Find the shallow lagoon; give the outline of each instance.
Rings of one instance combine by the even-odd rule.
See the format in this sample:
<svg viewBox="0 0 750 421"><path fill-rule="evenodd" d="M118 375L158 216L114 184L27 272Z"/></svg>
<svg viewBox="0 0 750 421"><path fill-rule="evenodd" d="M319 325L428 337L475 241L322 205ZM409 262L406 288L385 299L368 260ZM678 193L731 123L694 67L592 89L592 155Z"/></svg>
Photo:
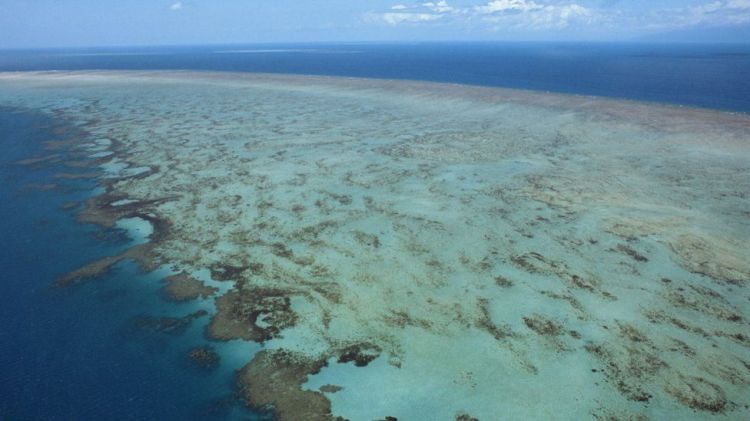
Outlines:
<svg viewBox="0 0 750 421"><path fill-rule="evenodd" d="M80 218L87 222L140 227L144 247L113 262L134 258L147 270L186 274L220 290L197 304L212 314L206 333L217 341L244 339L262 343L263 352L253 355L251 346L222 357L249 362L237 377L239 390L252 406L273 405L282 419L325 418L331 414L355 420L397 419L598 418L744 418L750 393L750 291L750 250L745 241L750 235L750 116L601 99L453 85L336 78L165 72L81 72L73 73L10 73L0 76L0 105L38 110L71 120L87 132L70 146L98 166L104 193L89 201ZM97 273L91 267L67 279L76 284Z"/></svg>

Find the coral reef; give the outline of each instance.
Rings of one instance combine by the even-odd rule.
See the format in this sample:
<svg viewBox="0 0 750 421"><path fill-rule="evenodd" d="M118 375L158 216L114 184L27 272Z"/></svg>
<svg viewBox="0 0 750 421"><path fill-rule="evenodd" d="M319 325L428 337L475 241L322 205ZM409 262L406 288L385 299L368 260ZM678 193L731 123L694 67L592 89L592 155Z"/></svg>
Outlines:
<svg viewBox="0 0 750 421"><path fill-rule="evenodd" d="M305 382L307 375L316 373L326 362L311 360L303 355L285 351L267 351L263 350L256 354L251 362L237 373L237 380L242 394L250 405L256 407L269 407L273 409L277 418L281 420L307 420L316 421L333 420L330 404L326 398L320 392L300 390L300 386Z"/></svg>
<svg viewBox="0 0 750 421"><path fill-rule="evenodd" d="M291 310L289 293L283 290L254 288L256 289L229 292L216 299L217 313L212 319L208 329L209 336L217 340L244 339L262 342L272 339L280 333L282 329L290 327L296 323L297 315Z"/></svg>
<svg viewBox="0 0 750 421"><path fill-rule="evenodd" d="M252 340L264 346L237 375L238 388L249 406L272 409L278 419L493 419L501 412L518 419L577 418L616 419L741 417L750 397L750 334L749 249L750 116L605 99L428 83L269 75L151 72L76 72L53 74L0 74L1 102L61 113L87 130L77 141L48 141L49 154L20 164L37 166L65 159L75 177L97 174L102 192L87 199L77 219L110 228L134 218L153 227L140 244L62 276L58 285L71 285L103 274L125 259L136 260L146 272L162 266L177 274L165 281L165 292L177 300L204 299L216 305L206 332L213 340ZM185 330L190 318L145 318L138 322L146 330L174 334ZM64 151L77 151L75 158L63 158ZM212 359L205 349L195 355Z"/></svg>
<svg viewBox="0 0 750 421"><path fill-rule="evenodd" d="M143 315L134 318L132 322L132 328L137 330L169 335L181 335L189 328L195 319L209 315L205 310L200 310L183 317L158 317Z"/></svg>
<svg viewBox="0 0 750 421"><path fill-rule="evenodd" d="M220 360L219 354L210 346L199 346L189 350L187 355L189 359L194 366L203 370L212 370L218 367Z"/></svg>
<svg viewBox="0 0 750 421"><path fill-rule="evenodd" d="M163 280L166 284L163 289L166 295L171 299L178 301L188 301L211 296L217 292L217 288L208 286L199 280L182 271L181 273L167 277Z"/></svg>

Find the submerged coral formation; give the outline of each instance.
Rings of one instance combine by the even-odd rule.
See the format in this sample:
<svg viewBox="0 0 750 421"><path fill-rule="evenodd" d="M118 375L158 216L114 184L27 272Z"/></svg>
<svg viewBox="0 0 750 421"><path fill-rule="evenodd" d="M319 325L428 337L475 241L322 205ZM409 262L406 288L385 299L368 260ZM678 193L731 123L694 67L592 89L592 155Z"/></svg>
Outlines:
<svg viewBox="0 0 750 421"><path fill-rule="evenodd" d="M220 360L220 356L211 346L199 346L188 351L188 357L191 363L197 368L204 370L212 370L218 367Z"/></svg>
<svg viewBox="0 0 750 421"><path fill-rule="evenodd" d="M137 259L145 270L168 267L167 293L177 299L204 299L216 304L207 333L213 340L252 340L264 346L237 375L238 388L250 406L273 409L278 419L381 419L488 420L504 413L508 419L682 419L716 417L742 418L750 404L750 246L750 116L622 101L441 84L293 76L150 72L0 74L1 105L37 108L75 120L88 134L77 143L56 146L76 149L100 168L103 193L90 198L78 219L112 228L123 221L150 223L152 230L132 249L76 270L59 281L69 285L97 275L124 259ZM188 322L144 319L140 325L163 332L179 331Z"/></svg>
<svg viewBox="0 0 750 421"><path fill-rule="evenodd" d="M186 273L183 272L178 274L170 276L164 279L166 284L164 290L167 296L172 299L178 301L183 301L194 300L200 298L206 298L211 296L217 292L217 288L213 287L207 286L202 282Z"/></svg>

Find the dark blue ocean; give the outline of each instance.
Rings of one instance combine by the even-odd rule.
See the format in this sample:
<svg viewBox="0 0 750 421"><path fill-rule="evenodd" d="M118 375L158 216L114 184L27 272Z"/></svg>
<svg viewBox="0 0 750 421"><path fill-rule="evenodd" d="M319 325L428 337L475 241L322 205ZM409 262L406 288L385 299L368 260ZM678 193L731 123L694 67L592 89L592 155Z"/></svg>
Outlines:
<svg viewBox="0 0 750 421"><path fill-rule="evenodd" d="M164 333L147 322L161 316L183 316L192 312L188 305L168 302L159 292L160 279L142 274L134 264L122 265L105 277L72 288L59 288L52 285L54 280L68 272L96 259L121 252L130 242L124 233L75 222L75 209L62 209L66 203L85 200L96 186L93 181L55 179L55 173L72 171L61 164L19 165L18 160L51 153L43 149L43 141L62 138L52 130L66 127L66 123L32 111L0 108L0 230L3 242L0 258L0 296L3 300L0 310L0 420L144 420L253 419L232 395L232 366L210 373L192 366L186 354L192 347L206 344L202 332L204 319L182 332ZM67 137L83 135L72 128Z"/></svg>
<svg viewBox="0 0 750 421"><path fill-rule="evenodd" d="M68 123L28 110L0 109L0 235L4 243L0 255L0 401L0 420L135 420L252 419L256 417L240 408L232 390L232 366L213 372L198 371L185 360L189 348L207 343L201 332L206 320L199 320L179 334L166 334L141 322L149 317L189 315L189 305L171 303L161 297L157 277L141 274L134 265L124 264L102 279L64 290L50 286L57 277L97 258L117 253L129 245L125 233L76 223L74 209L63 209L63 204L83 201L95 187L94 181L54 179L55 173L72 170L54 162L31 166L18 165L15 161L44 154L42 142L56 136L50 132ZM444 44L420 44L274 45L66 50L0 51L0 71L103 69L176 69L288 73L427 80L606 96L750 112L750 46L726 45L565 44ZM67 136L81 135L72 127Z"/></svg>
<svg viewBox="0 0 750 421"><path fill-rule="evenodd" d="M425 43L403 44L287 44L58 50L0 51L0 70L170 69L265 72L424 80L614 97L749 112L750 105L750 44L538 43Z"/></svg>

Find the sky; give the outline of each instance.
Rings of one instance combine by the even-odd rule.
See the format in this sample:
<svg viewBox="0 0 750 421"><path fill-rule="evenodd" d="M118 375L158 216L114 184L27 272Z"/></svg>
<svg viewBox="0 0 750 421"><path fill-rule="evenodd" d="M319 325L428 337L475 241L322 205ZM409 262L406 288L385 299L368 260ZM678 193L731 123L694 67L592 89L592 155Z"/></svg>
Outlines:
<svg viewBox="0 0 750 421"><path fill-rule="evenodd" d="M426 1L388 0L45 0L0 0L0 48L217 44L284 42L427 41L500 40L621 41L633 40L737 41L750 43L750 0L448 0Z"/></svg>

